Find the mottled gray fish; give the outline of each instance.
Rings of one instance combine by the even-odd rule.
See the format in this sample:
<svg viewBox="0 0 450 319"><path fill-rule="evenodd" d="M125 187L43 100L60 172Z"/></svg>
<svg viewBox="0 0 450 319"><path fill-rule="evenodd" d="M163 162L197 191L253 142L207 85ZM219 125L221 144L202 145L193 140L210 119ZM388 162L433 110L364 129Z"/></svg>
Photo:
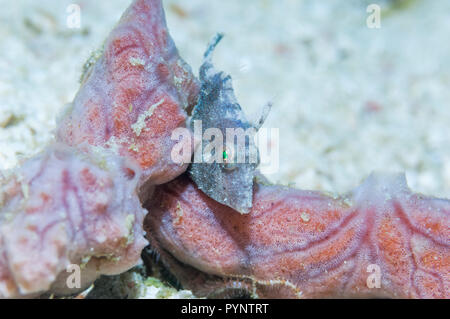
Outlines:
<svg viewBox="0 0 450 319"><path fill-rule="evenodd" d="M195 133L201 132L202 136L197 136L197 139L202 139L201 146L197 150L194 160L189 169L190 177L202 191L211 198L234 209L243 214L248 213L252 206L253 190L253 182L259 162L259 153L254 141L254 137L257 131L262 125L268 113L270 104L265 110L263 115L257 124L251 124L246 117L234 94L231 77L214 69L211 56L214 49L222 38L223 34L217 34L209 45L204 56L204 61L200 69L201 89L198 102L192 111L191 126ZM212 147L215 143L219 143L218 147ZM221 132L222 139L218 138ZM218 135L216 129L220 130ZM199 125L201 120L201 129Z"/></svg>

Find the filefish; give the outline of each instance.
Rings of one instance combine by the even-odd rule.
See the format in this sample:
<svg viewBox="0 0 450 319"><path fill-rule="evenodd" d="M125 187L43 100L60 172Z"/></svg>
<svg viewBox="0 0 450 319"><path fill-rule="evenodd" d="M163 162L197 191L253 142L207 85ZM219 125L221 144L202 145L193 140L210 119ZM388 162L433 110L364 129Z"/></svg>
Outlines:
<svg viewBox="0 0 450 319"><path fill-rule="evenodd" d="M255 140L256 133L262 125L270 110L270 104L265 108L259 121L255 124L251 123L247 118L237 100L233 89L231 76L216 70L212 63L212 53L224 34L217 34L212 40L204 55L204 61L199 71L201 86L198 102L193 110L190 125L197 139L202 141L201 146L197 148L193 162L189 169L190 176L200 190L216 201L232 208L242 214L247 214L252 207L253 191L253 183L260 160ZM202 136L197 136L199 132Z"/></svg>

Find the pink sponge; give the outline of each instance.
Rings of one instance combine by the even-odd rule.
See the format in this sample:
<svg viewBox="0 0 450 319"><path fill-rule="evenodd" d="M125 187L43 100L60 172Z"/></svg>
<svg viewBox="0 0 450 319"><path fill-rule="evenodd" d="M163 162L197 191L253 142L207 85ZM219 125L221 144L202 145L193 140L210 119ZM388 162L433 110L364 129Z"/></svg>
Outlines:
<svg viewBox="0 0 450 319"><path fill-rule="evenodd" d="M167 29L161 0L136 0L127 10L116 27L105 42L103 54L84 76L82 87L75 98L71 107L59 127L58 139L70 145L76 146L84 142L94 145L112 149L121 155L136 160L142 169L142 181L154 184L159 184L171 180L186 170L187 164L180 165L171 159L171 150L177 141L171 140L171 135L174 129L185 126L186 114L185 110L192 108L196 103L199 86L190 68L180 57Z"/></svg>
<svg viewBox="0 0 450 319"><path fill-rule="evenodd" d="M142 208L135 191L139 176L139 168L131 165L115 155L93 150L88 154L81 154L71 148L61 145L55 145L42 154L26 162L19 168L0 181L0 297L8 297L31 294L47 291L53 283L54 291L71 293L64 279L68 274L66 270L70 264L76 264L81 267L81 289L101 274L118 274L130 268L139 262L141 250L147 245L141 225L147 210ZM54 282L60 278L60 284Z"/></svg>

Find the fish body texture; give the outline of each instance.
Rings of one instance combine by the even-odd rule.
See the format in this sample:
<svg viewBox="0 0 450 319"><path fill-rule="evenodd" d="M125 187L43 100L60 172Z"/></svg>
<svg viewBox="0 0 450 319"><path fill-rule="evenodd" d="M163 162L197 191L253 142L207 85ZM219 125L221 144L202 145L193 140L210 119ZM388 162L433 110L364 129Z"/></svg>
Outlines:
<svg viewBox="0 0 450 319"><path fill-rule="evenodd" d="M75 293L78 289L70 289L66 282L66 277L73 273L68 267L74 263L80 267L80 286L73 288L83 289L101 274L118 274L129 269L139 262L141 250L147 245L142 228L142 223L147 210L142 208L136 193L136 187L139 177L139 169L113 154L95 153L87 155L64 145L57 144L38 156L25 162L22 166L0 180L0 298L25 296L29 296L51 290L60 293Z"/></svg>

